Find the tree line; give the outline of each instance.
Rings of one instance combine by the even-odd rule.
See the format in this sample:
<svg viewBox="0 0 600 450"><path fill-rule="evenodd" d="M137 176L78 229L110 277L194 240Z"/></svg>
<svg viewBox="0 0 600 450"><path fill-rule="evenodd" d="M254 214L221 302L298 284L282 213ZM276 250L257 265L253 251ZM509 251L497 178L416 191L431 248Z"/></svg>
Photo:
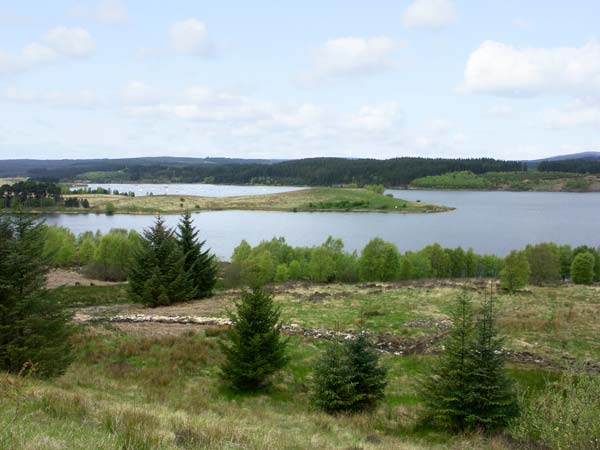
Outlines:
<svg viewBox="0 0 600 450"><path fill-rule="evenodd" d="M0 204L2 208L35 207L55 206L61 203L63 199L60 186L54 182L26 180L27 181L21 181L11 185L7 184L0 186Z"/></svg>
<svg viewBox="0 0 600 450"><path fill-rule="evenodd" d="M206 183L229 184L259 184L323 186L350 184L364 185L369 184L383 184L387 186L407 186L412 180L426 176L458 171L470 171L477 174L493 171L500 172L526 170L526 166L519 162L496 160L488 158L468 159L455 159L403 157L385 160L333 158L311 158L287 161L270 164L259 163L239 164L228 163L218 164L129 164L118 169L120 181L139 181L148 180L168 182ZM76 179L83 173L72 168L70 172L62 169L53 176L58 179L71 180ZM113 172L106 172L107 181L114 181ZM95 173L95 181L102 181L102 173ZM52 171L44 172L44 177L53 177Z"/></svg>
<svg viewBox="0 0 600 450"><path fill-rule="evenodd" d="M552 161L544 161L540 162L537 168L539 171L546 172L566 172L586 174L600 174L600 159L594 158L579 158L577 159L571 159Z"/></svg>

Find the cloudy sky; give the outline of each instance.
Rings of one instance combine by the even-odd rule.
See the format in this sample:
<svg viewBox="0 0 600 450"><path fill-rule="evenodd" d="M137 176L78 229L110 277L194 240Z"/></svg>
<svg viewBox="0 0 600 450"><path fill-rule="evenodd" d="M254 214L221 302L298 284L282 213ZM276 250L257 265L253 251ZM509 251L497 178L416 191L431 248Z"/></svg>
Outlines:
<svg viewBox="0 0 600 450"><path fill-rule="evenodd" d="M306 0L301 2L245 1L71 0L0 2L0 158L71 158L173 155L203 157L294 158L316 156L338 156L386 158L406 155L451 157L484 156L511 159L525 159L590 150L600 150L600 2L596 0Z"/></svg>

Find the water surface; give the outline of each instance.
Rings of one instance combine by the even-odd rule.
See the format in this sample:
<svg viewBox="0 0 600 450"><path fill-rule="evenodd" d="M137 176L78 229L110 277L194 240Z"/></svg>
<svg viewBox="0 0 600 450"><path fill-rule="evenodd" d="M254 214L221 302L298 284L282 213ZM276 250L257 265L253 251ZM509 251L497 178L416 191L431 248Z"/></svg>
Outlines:
<svg viewBox="0 0 600 450"><path fill-rule="evenodd" d="M190 195L214 197L224 197L248 195L258 195L287 192L302 189L302 187L280 186L258 186L197 184L158 184L142 183L138 184L130 183L126 184L116 183L90 183L85 186L95 190L99 187L113 191L117 190L121 193L126 192L134 192L136 196L146 196L150 194L157 195ZM77 189L81 186L78 186L72 189Z"/></svg>
<svg viewBox="0 0 600 450"><path fill-rule="evenodd" d="M284 236L291 245L319 245L330 235L342 238L348 250L361 249L371 238L380 237L396 244L401 251L416 250L434 242L450 247L472 248L477 252L505 255L512 249L521 248L530 243L550 241L575 245L585 244L596 246L600 245L600 193L540 193L388 190L392 195L409 200L418 200L455 207L456 211L427 214L361 213L326 212L298 213L247 211L219 211L194 213L194 221L201 231L202 237L221 259L229 259L234 248L243 238L253 245L276 236ZM113 228L123 228L141 230L153 223L153 216L137 215L72 215L58 214L46 216L47 223L66 226L76 233L99 229L104 233ZM172 226L176 225L179 216L165 216L167 223Z"/></svg>

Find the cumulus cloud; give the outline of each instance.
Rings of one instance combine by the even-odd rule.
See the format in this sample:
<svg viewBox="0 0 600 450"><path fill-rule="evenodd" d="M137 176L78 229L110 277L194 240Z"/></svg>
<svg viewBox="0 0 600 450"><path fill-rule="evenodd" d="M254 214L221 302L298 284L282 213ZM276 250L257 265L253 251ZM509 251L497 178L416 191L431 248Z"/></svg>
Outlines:
<svg viewBox="0 0 600 450"><path fill-rule="evenodd" d="M7 89L0 93L0 101L15 103L40 105L63 108L86 109L93 109L106 104L95 92L89 90L83 90L73 93L67 93L59 91L51 91L47 92L24 90L12 87Z"/></svg>
<svg viewBox="0 0 600 450"><path fill-rule="evenodd" d="M140 81L131 81L121 89L121 95L127 104L136 105L150 104L158 102L163 98L159 90L148 84Z"/></svg>
<svg viewBox="0 0 600 450"><path fill-rule="evenodd" d="M88 31L82 28L78 28L56 27L46 33L43 37L44 44L36 42L27 45L15 52L8 52L0 50L0 75L24 72L34 67L52 63L62 58L80 58L88 56L95 50L95 43Z"/></svg>
<svg viewBox="0 0 600 450"><path fill-rule="evenodd" d="M310 83L347 76L366 75L377 73L391 68L393 64L391 57L394 51L399 47L398 43L387 37L374 37L370 38L354 37L347 37L329 40L317 50L313 66L311 70L303 76L303 81Z"/></svg>
<svg viewBox="0 0 600 450"><path fill-rule="evenodd" d="M371 132L382 132L390 130L399 125L402 119L402 114L400 104L395 101L389 101L387 102L362 106L357 114L353 116L351 123L352 127L356 127Z"/></svg>
<svg viewBox="0 0 600 450"><path fill-rule="evenodd" d="M174 23L171 28L170 35L172 45L177 52L192 55L203 57L210 57L215 55L215 47L209 36L207 27L204 23L193 18Z"/></svg>
<svg viewBox="0 0 600 450"><path fill-rule="evenodd" d="M530 48L520 49L500 42L486 41L470 54L465 70L463 91L473 93L479 93L503 96L533 96L543 94L558 94L580 96L600 94L600 43L593 41L581 47L539 48Z"/></svg>
<svg viewBox="0 0 600 450"><path fill-rule="evenodd" d="M404 26L411 28L438 29L446 26L454 22L456 17L456 13L453 4L451 0L414 0L405 11L402 18Z"/></svg>
<svg viewBox="0 0 600 450"><path fill-rule="evenodd" d="M86 57L95 51L95 43L89 32L85 29L80 27L74 28L60 27L56 27L45 34L43 39L48 45L61 54L72 57Z"/></svg>

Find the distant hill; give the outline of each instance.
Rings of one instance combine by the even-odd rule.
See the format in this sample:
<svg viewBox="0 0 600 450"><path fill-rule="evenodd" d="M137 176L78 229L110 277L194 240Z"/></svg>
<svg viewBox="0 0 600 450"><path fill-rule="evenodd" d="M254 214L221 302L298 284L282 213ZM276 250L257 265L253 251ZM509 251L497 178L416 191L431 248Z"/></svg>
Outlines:
<svg viewBox="0 0 600 450"><path fill-rule="evenodd" d="M546 162L547 163L551 163L564 161L579 160L600 160L600 152L592 151L585 152L581 152L577 153L569 154L558 155L541 159L531 160L525 161L529 169L538 169L540 165L547 166Z"/></svg>
<svg viewBox="0 0 600 450"><path fill-rule="evenodd" d="M40 177L46 176L57 178L92 171L114 171L123 170L129 167L136 166L163 165L171 167L179 167L191 165L249 164L270 164L283 161L284 160L266 159L219 158L209 157L203 158L183 157L140 157L136 158L98 159L62 159L58 160L26 159L18 159L0 160L0 176L17 176Z"/></svg>
<svg viewBox="0 0 600 450"><path fill-rule="evenodd" d="M583 152L570 154L560 155L550 157L538 160L536 161L556 161L572 159L600 159L600 152L594 151L589 151L587 152Z"/></svg>

